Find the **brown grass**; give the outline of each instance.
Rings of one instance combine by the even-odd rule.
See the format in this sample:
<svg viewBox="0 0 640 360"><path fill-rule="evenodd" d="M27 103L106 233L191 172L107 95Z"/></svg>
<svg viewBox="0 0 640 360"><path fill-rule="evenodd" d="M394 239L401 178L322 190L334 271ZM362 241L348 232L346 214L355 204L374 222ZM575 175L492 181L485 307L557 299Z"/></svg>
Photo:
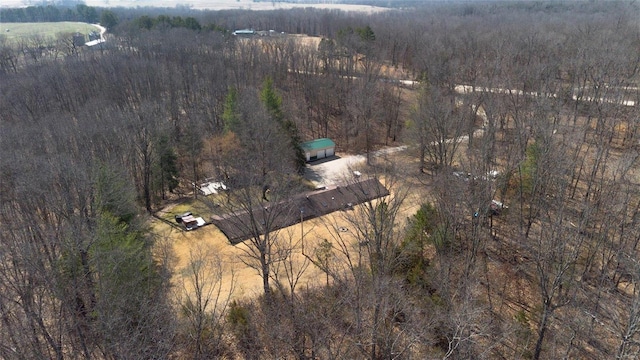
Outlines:
<svg viewBox="0 0 640 360"><path fill-rule="evenodd" d="M191 231L182 231L172 227L165 223L155 220L153 225L154 231L162 237L166 238L171 245L175 258L173 284L180 284L188 280L183 270L188 266L191 252L197 251L201 248L205 248L218 256L222 260L224 289L230 289L232 278L236 282L235 290L231 297L236 298L254 297L262 294L262 280L258 272L242 261L253 261L247 258L244 249L251 244L247 241L234 246L230 244L226 237L217 227L210 225ZM341 224L342 220L338 216L328 215L331 219L317 219L306 221L303 225L305 236L305 252L312 254L318 241L332 238L327 222ZM299 286L315 286L322 273L317 267L310 265L304 273ZM278 231L278 235L284 240L291 238L296 242L301 236L302 226L298 224ZM292 258L295 267L303 266L302 243L297 243ZM285 275L281 272L280 277Z"/></svg>
<svg viewBox="0 0 640 360"><path fill-rule="evenodd" d="M187 281L184 270L188 266L191 252L204 248L218 256L222 260L224 289L230 289L232 278L237 283L232 298L251 298L263 294L261 277L257 271L242 261L249 261L244 250L250 245L249 241L236 245L231 245L224 234L215 225L208 225L193 231L182 231L154 218L151 228L169 244L175 257L173 265L174 271L173 283L177 285ZM334 244L334 254L339 252L335 238L340 235L352 252L358 248L357 240L347 220L348 212L338 211L331 214L283 229L277 232L281 241L290 242L296 247L291 257L294 267L299 268L306 265L306 269L302 275L298 286L305 288L324 284L325 278L324 274L318 267L305 261L305 257L302 253L304 243L304 253L315 260L315 250L320 242L326 239ZM427 188L414 176L407 176L402 182L401 186L407 186L410 190L401 210L398 220L404 227L404 221L415 213L425 199ZM163 218L172 221L174 214L190 211L206 219L211 216L197 202L184 201L178 205L173 205L158 214ZM418 169L409 155L396 152L391 160L395 163L401 162L411 169ZM284 272L280 271L278 275L284 281ZM299 241L304 231L304 242ZM276 271L283 266L274 265Z"/></svg>

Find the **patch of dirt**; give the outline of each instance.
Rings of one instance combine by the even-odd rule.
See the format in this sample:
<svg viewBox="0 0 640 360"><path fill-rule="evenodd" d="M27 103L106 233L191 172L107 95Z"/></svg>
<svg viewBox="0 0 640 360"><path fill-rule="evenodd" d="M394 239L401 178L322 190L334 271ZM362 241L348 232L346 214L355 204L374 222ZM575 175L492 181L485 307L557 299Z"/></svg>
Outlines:
<svg viewBox="0 0 640 360"><path fill-rule="evenodd" d="M179 230L154 218L152 225L153 230L169 244L175 257L174 262L174 284L181 287L182 281L189 281L184 270L188 266L191 252L195 252L203 247L221 259L223 272L223 289L230 289L231 280L235 278L236 288L231 297L238 299L263 295L262 280L258 272L243 262L248 260L245 251L249 245L249 241L236 245L231 245L224 234L215 225L208 225L192 231ZM302 274L298 286L303 288L324 285L325 275L319 268L305 260L303 253L316 260L315 250L322 241L326 239L333 244L334 264L343 268L344 264L340 264L341 252L337 237L341 239L348 251L356 251L359 246L352 227L345 218L351 210L334 212L334 213L285 228L277 232L282 241L293 244L294 248L291 257L294 269L306 268ZM427 194L427 187L414 176L406 176L403 184L411 188L398 220L404 227L404 221L415 213ZM418 168L409 155L402 151L391 154L394 162L406 163L407 171ZM273 270L285 285L287 283L282 263L276 263ZM366 168L361 168L362 173L366 174ZM206 218L208 214L198 214ZM165 214L171 210L165 209Z"/></svg>
<svg viewBox="0 0 640 360"><path fill-rule="evenodd" d="M208 225L193 231L184 231L178 230L158 220L154 220L153 228L155 232L168 241L172 248L175 259L173 284L178 285L185 281L189 281L188 276L184 270L189 264L191 252L196 252L203 248L219 257L222 263L222 273L223 289L230 289L232 279L235 279L236 285L232 298L244 298L262 295L262 280L257 270L249 266L245 262L255 263L255 260L247 258L245 251L251 242L246 241L237 245L231 245L224 234L215 225ZM307 265L298 285L304 287L317 285L319 278L324 279L323 272L314 265L306 263L302 251L301 231L304 231L304 251L312 256L317 244L323 239L332 239L330 228L325 224L340 224L348 230L348 226L337 216L327 215L333 219L317 219L305 221L302 225L298 224L278 231L278 235L282 240L288 242L290 238L295 246L292 256L292 263L295 269ZM276 263L273 268L285 284L284 271L277 270L283 267Z"/></svg>

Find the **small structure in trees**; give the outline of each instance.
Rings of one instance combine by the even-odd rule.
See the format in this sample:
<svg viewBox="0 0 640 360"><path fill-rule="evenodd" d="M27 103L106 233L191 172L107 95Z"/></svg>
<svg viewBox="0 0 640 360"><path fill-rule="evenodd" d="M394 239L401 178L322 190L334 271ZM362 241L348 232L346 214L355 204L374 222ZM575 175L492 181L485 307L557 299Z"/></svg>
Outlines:
<svg viewBox="0 0 640 360"><path fill-rule="evenodd" d="M500 215L503 209L507 209L508 207L506 206L501 202L493 199L489 205L489 214L492 215Z"/></svg>
<svg viewBox="0 0 640 360"><path fill-rule="evenodd" d="M240 30L235 30L232 34L236 36L251 36L256 35L256 31L253 29L238 29Z"/></svg>
<svg viewBox="0 0 640 360"><path fill-rule="evenodd" d="M85 35L84 35L80 33L75 33L72 37L72 39L73 45L77 47L82 46L85 44Z"/></svg>
<svg viewBox="0 0 640 360"><path fill-rule="evenodd" d="M331 139L327 138L321 138L301 143L301 147L305 153L306 161L312 161L336 155L335 154L335 143Z"/></svg>
<svg viewBox="0 0 640 360"><path fill-rule="evenodd" d="M221 191L225 191L228 189L226 185L221 181L217 181L207 180L199 185L198 184L198 189L201 194L206 196L214 194L218 194Z"/></svg>

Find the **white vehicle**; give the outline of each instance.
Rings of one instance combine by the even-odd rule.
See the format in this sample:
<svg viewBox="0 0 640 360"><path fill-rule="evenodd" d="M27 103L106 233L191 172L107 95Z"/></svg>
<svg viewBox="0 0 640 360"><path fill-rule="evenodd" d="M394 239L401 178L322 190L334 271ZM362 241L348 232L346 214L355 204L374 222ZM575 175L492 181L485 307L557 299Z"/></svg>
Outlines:
<svg viewBox="0 0 640 360"><path fill-rule="evenodd" d="M183 225L187 231L193 230L205 225L206 223L202 217L194 217L191 212L187 212L183 214L175 216L176 222Z"/></svg>

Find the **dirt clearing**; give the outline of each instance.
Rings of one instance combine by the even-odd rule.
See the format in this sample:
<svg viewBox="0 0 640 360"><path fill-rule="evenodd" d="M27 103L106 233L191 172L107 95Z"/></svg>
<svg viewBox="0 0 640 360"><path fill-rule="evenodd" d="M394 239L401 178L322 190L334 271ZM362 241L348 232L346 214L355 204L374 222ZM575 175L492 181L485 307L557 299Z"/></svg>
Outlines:
<svg viewBox="0 0 640 360"><path fill-rule="evenodd" d="M256 264L255 260L247 258L246 251L249 241L235 245L231 245L225 235L214 225L208 225L193 231L183 231L162 221L154 220L154 230L170 244L175 256L174 265L174 284L177 286L189 280L185 269L190 263L190 254L204 249L215 257L220 259L223 272L223 289L231 289L230 281L235 278L236 285L232 297L237 299L258 296L263 293L262 279L257 270L247 265L246 262ZM304 270L300 276L299 287L305 288L325 284L325 275L321 270L306 259L302 252L313 259L317 259L315 252L321 242L326 240L332 243L336 261L335 266L339 266L340 247L335 238L340 237L351 251L357 251L359 244L346 218L355 210L343 210L282 229L276 232L280 243L292 248L290 265L297 271ZM401 185L410 188L399 219L399 226L403 226L407 218L413 215L425 199L426 187L408 175ZM340 181L350 175L348 164L355 160L363 176L368 176L369 169L364 163L364 159L357 155L353 157L344 156L343 161L334 162L328 161L320 165L331 167L332 171L322 172L321 182ZM385 149L375 155L386 157L382 161L403 162L409 169L413 168L410 156L406 152L404 147ZM183 203L159 215L166 220L171 219L175 213L190 211L207 219L211 216L196 204ZM273 268L274 276L281 280L284 285L287 281L282 262L275 262ZM393 193L394 189L388 189Z"/></svg>
<svg viewBox="0 0 640 360"><path fill-rule="evenodd" d="M157 220L154 226L154 231L169 242L175 255L174 264L174 277L172 282L181 291L183 282L189 283L191 279L187 270L192 253L205 252L220 260L222 268L222 288L227 292L232 287L231 281L235 281L235 288L231 297L236 299L259 296L263 293L262 280L258 271L247 264L256 263L254 259L248 258L246 252L247 246L251 246L249 241L235 245L231 245L225 236L217 227L210 225L191 231L182 231ZM318 285L320 279L324 279L324 274L320 269L306 261L302 253L304 244L304 252L313 258L318 245L323 239L331 240L336 232L342 232L341 236L356 245L358 244L350 232L349 226L343 218L342 211L317 219L310 220L275 232L279 238L284 247L293 246L290 263L296 271L304 270L300 277L299 286L306 287L312 287ZM283 283L287 283L286 275L283 267L285 263L273 263L274 277L280 278Z"/></svg>

